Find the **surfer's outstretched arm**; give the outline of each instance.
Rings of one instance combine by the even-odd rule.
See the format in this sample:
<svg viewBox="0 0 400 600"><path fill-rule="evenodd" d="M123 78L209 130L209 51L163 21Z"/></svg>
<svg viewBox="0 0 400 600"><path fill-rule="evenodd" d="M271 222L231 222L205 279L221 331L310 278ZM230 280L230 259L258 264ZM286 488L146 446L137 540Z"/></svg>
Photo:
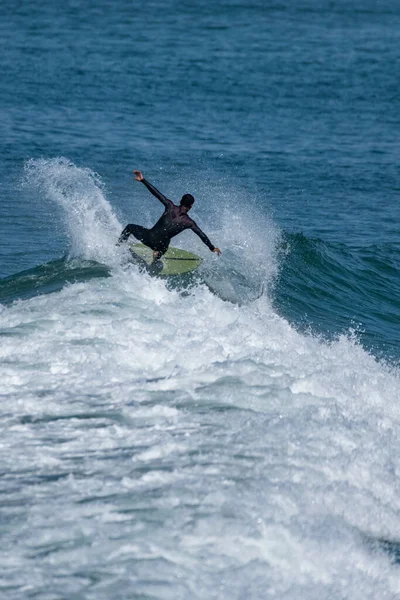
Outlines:
<svg viewBox="0 0 400 600"><path fill-rule="evenodd" d="M212 252L216 252L219 256L221 254L221 250L213 245L206 234L199 228L195 222L193 222L193 224L191 228L193 232L197 234L198 236L208 247Z"/></svg>
<svg viewBox="0 0 400 600"><path fill-rule="evenodd" d="M157 199L161 201L166 208L171 206L174 203L166 197L150 183L144 178L141 171L134 170L133 172L135 175L135 179L142 182L147 188Z"/></svg>

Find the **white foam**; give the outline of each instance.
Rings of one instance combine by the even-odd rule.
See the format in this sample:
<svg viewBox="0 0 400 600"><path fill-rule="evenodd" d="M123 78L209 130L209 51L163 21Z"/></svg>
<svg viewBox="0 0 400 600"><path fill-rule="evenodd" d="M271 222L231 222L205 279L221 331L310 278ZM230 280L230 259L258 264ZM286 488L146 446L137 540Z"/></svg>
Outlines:
<svg viewBox="0 0 400 600"><path fill-rule="evenodd" d="M9 472L39 469L46 474L62 467L77 469L80 477L64 480L55 488L65 503L65 514L79 521L98 514L75 504L75 500L119 494L110 508L100 511L102 522L113 524L113 534L102 550L94 525L87 534L98 543L92 559L101 561L114 552L112 542L119 520L110 514L133 501L148 507L150 491L158 490L148 510L169 510L171 515L152 530L153 556L171 556L189 566L202 597L209 597L214 584L205 566L208 562L224 571L226 597L237 597L239 570L251 585L261 582L275 596L293 598L325 597L334 593L341 597L395 597L400 591L397 569L385 554L373 553L365 543L365 537L400 539L400 479L396 459L400 450L400 380L397 370L390 370L370 356L350 334L328 344L313 336L300 334L274 312L267 295L244 307L222 301L201 284L187 296L168 289L165 283L114 262L112 277L68 286L60 292L19 302L0 311L0 329L5 332L0 349L2 449ZM52 486L48 486L48 507L36 504L37 515L31 533L53 519ZM89 247L80 216L72 227L78 227L77 246L88 244L85 251L99 260L106 245ZM141 560L148 535L143 525L131 549L128 535L124 544ZM98 235L113 238L117 225L111 216ZM187 530L183 531L174 511L182 508ZM81 459L91 476L74 464L74 456ZM265 264L274 261L272 246Z"/></svg>
<svg viewBox="0 0 400 600"><path fill-rule="evenodd" d="M70 240L69 256L76 256L108 263L114 262L116 254L115 241L121 230L121 226L105 196L104 186L99 176L91 170L87 168L78 167L66 158L34 159L28 161L25 166L25 184L30 187L38 188L44 195L46 199L59 207L62 211L61 215Z"/></svg>

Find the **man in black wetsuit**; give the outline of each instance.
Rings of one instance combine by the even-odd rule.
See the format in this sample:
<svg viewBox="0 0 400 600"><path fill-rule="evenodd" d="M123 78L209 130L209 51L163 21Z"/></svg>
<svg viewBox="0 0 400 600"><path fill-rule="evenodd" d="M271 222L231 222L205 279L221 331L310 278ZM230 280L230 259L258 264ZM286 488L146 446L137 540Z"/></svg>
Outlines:
<svg viewBox="0 0 400 600"><path fill-rule="evenodd" d="M144 178L141 171L134 170L135 179L142 182L155 197L161 201L165 208L163 215L151 229L147 229L139 225L133 224L128 224L122 232L119 238L118 243L125 241L131 235L153 250L153 257L156 262L167 251L171 239L178 234L186 229L190 229L196 233L212 252L216 252L220 256L221 250L213 245L209 239L191 218L187 214L191 208L194 202L194 197L190 194L183 195L179 206L175 204L161 193L151 184Z"/></svg>

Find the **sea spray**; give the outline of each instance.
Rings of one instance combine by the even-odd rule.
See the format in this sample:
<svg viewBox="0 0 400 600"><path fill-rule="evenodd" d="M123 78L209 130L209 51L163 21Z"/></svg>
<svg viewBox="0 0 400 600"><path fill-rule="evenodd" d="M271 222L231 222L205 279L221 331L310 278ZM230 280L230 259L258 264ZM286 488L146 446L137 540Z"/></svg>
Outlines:
<svg viewBox="0 0 400 600"><path fill-rule="evenodd" d="M47 201L54 203L61 209L61 218L68 235L70 242L68 253L71 257L79 257L109 264L115 262L117 256L115 242L121 230L121 226L110 204L105 197L104 186L99 176L88 168L78 167L66 158L55 158L53 159L33 159L26 162L24 182L27 186L36 188L43 194Z"/></svg>
<svg viewBox="0 0 400 600"><path fill-rule="evenodd" d="M394 458L399 454L400 415L397 403L400 387L398 374L383 367L352 338L344 336L329 344L313 336L300 334L274 311L267 295L245 307L223 301L200 284L185 296L167 289L165 282L129 267L114 270L111 277L76 283L56 292L13 304L0 312L0 379L2 383L1 436L5 468L4 494L9 503L13 523L7 534L17 557L7 571L6 585L40 586L31 576L32 564L39 576L62 577L66 566L75 573L98 573L107 589L95 592L100 599L112 596L109 572L117 572L147 592L155 571L162 580L162 589L175 591L176 581L193 579L203 598L211 598L223 575L228 598L238 598L241 581L254 589L251 598L275 597L298 598L344 597L361 598L396 597L400 590L396 567L384 552L371 549L376 540L400 540L398 469ZM0 556L6 565L7 548Z"/></svg>
<svg viewBox="0 0 400 600"><path fill-rule="evenodd" d="M221 298L237 304L245 304L254 300L271 289L278 270L276 250L281 233L270 218L260 213L252 199L247 198L243 191L221 186L221 182L211 183L200 178L194 178L188 183L184 178L180 185L189 187L199 194L198 212L192 215L195 219L199 216L201 226L223 250L221 258L212 257L199 239L190 232L174 238L171 245L189 248L205 257L197 282L205 282L211 290ZM116 248L115 243L122 228L106 195L103 183L99 175L88 168L78 167L66 158L29 160L25 166L25 185L40 190L47 202L51 202L61 210L60 217L69 239L68 256L104 263L116 269L126 263L128 256L124 247ZM155 202L151 212L153 220L159 217L161 207ZM139 222L147 217L139 212L133 218ZM137 193L142 192L141 187L137 186Z"/></svg>

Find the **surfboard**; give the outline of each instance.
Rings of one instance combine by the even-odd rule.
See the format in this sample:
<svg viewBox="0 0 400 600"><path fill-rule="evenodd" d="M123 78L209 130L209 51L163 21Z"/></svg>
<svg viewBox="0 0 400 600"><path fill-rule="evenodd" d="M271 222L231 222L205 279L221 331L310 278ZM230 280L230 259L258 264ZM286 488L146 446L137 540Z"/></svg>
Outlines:
<svg viewBox="0 0 400 600"><path fill-rule="evenodd" d="M143 266L152 274L163 276L167 276L178 275L191 272L198 268L203 261L200 257L188 251L176 248L170 247L167 252L163 255L159 261L153 264L153 250L142 244L135 244L130 246L130 250L134 261Z"/></svg>

